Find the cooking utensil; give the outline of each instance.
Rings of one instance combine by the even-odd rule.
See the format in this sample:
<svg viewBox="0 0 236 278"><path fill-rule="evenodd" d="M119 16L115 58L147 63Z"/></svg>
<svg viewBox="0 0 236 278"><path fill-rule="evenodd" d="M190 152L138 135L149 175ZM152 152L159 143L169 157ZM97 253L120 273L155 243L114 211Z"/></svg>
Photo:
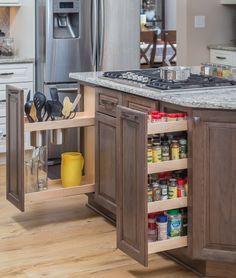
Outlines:
<svg viewBox="0 0 236 278"><path fill-rule="evenodd" d="M52 120L61 119L63 116L62 112L63 108L63 106L60 102L49 100L48 99L47 104L48 108L47 108L50 112L50 116Z"/></svg>
<svg viewBox="0 0 236 278"><path fill-rule="evenodd" d="M45 109L44 109L45 107L46 99L45 95L40 92L37 92L34 97L34 106L35 104L37 118L39 122L42 122L45 114Z"/></svg>
<svg viewBox="0 0 236 278"><path fill-rule="evenodd" d="M24 107L26 116L27 116L29 122L34 122L34 120L31 115L31 111L33 103L34 102L30 100L31 96L31 90L29 90L29 91L26 98L26 102Z"/></svg>
<svg viewBox="0 0 236 278"><path fill-rule="evenodd" d="M51 98L53 101L59 101L59 97L57 88L50 88L50 92Z"/></svg>
<svg viewBox="0 0 236 278"><path fill-rule="evenodd" d="M71 114L72 110L73 103L70 101L69 97L65 97L63 101L63 108L62 113L65 118L69 118L70 114Z"/></svg>

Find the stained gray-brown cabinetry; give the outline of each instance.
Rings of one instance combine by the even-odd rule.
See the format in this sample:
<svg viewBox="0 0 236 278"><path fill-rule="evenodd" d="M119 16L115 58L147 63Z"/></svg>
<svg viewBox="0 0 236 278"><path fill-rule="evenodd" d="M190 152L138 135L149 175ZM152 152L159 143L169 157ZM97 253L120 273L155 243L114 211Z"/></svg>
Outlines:
<svg viewBox="0 0 236 278"><path fill-rule="evenodd" d="M98 204L114 214L116 214L116 190L117 186L116 163L117 160L116 155L116 118L100 113L96 113L96 147L95 151L96 155L96 181L95 196L95 200Z"/></svg>
<svg viewBox="0 0 236 278"><path fill-rule="evenodd" d="M218 261L225 262L236 262L236 180L236 112L197 110L193 114L193 134L192 138L193 142L193 165L192 218L193 227L192 228L192 247L193 257L197 259Z"/></svg>

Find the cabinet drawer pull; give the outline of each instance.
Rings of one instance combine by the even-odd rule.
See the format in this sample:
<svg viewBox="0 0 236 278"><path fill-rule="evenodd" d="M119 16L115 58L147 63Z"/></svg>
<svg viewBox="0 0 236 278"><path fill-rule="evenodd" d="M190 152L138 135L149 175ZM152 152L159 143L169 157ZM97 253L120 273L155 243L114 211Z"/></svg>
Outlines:
<svg viewBox="0 0 236 278"><path fill-rule="evenodd" d="M201 120L201 118L197 116L195 117L193 117L193 121L195 125L199 124Z"/></svg>
<svg viewBox="0 0 236 278"><path fill-rule="evenodd" d="M136 115L131 114L126 112L122 112L122 117L131 121L137 122L138 120L138 116Z"/></svg>
<svg viewBox="0 0 236 278"><path fill-rule="evenodd" d="M1 73L0 76L5 76L14 75L14 72L4 72L6 73Z"/></svg>
<svg viewBox="0 0 236 278"><path fill-rule="evenodd" d="M103 99L101 100L101 104L106 105L115 106L115 103L111 101Z"/></svg>
<svg viewBox="0 0 236 278"><path fill-rule="evenodd" d="M216 58L222 60L226 60L226 57L220 56L216 56Z"/></svg>

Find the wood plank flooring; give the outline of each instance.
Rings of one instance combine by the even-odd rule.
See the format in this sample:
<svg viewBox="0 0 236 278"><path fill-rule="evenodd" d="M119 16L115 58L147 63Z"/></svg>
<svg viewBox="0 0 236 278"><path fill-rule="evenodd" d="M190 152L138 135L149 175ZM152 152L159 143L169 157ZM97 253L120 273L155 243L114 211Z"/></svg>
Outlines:
<svg viewBox="0 0 236 278"><path fill-rule="evenodd" d="M115 227L85 206L87 200L86 196L64 198L48 202L44 202L28 206L25 213L18 212L17 209L5 200L5 171L4 167L0 167L0 278L10 277L35 278L39 277L72 278L88 277L109 278L144 277L175 278L192 278L196 276L170 260L160 255L151 255L149 260L150 266L146 269L131 259L116 248L116 236Z"/></svg>

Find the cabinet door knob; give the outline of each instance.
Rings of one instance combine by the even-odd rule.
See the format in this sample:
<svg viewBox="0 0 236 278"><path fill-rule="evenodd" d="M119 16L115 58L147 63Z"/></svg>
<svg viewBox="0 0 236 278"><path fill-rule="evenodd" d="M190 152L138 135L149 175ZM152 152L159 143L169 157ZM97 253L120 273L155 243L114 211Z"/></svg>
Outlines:
<svg viewBox="0 0 236 278"><path fill-rule="evenodd" d="M195 125L199 124L201 120L201 118L197 116L195 116L194 118L193 116L193 121Z"/></svg>

